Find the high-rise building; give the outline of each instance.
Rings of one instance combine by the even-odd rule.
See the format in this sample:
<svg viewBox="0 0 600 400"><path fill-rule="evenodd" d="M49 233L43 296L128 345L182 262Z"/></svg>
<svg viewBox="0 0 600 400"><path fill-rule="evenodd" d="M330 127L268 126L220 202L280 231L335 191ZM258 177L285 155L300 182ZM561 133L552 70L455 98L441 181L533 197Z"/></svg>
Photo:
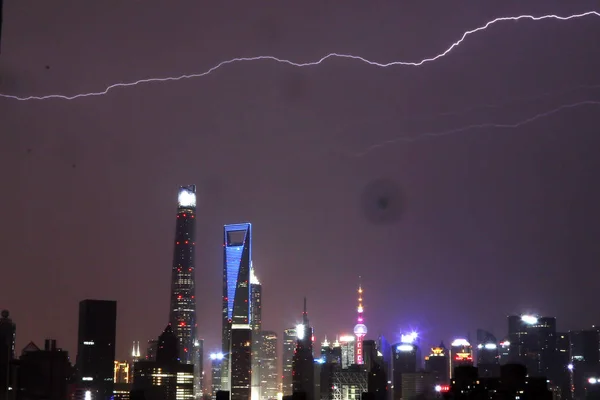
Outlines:
<svg viewBox="0 0 600 400"><path fill-rule="evenodd" d="M443 342L441 342L440 346L431 348L431 353L425 357L425 370L431 373L433 380L436 385L448 385L450 381L449 378L449 364L448 351Z"/></svg>
<svg viewBox="0 0 600 400"><path fill-rule="evenodd" d="M354 336L350 335L341 335L339 338L339 345L341 348L341 356L342 358L341 363L342 369L348 368L355 363L355 342L356 340Z"/></svg>
<svg viewBox="0 0 600 400"><path fill-rule="evenodd" d="M133 383L131 393L131 399L136 398L170 400L176 400L193 399L194 395L194 364L181 362L179 357L180 353L178 347L179 339L169 323L158 339L158 345L156 355L156 361L139 361L134 364L134 372Z"/></svg>
<svg viewBox="0 0 600 400"><path fill-rule="evenodd" d="M9 316L9 311L3 310L0 316L0 400L5 400L8 395L10 380L10 365L15 356L16 325Z"/></svg>
<svg viewBox="0 0 600 400"><path fill-rule="evenodd" d="M194 399L201 399L203 395L204 387L204 339L196 339L194 345L194 362L193 360L194 368Z"/></svg>
<svg viewBox="0 0 600 400"><path fill-rule="evenodd" d="M282 392L284 396L290 396L293 392L293 357L295 352L297 337L296 328L289 328L283 331L282 366Z"/></svg>
<svg viewBox="0 0 600 400"><path fill-rule="evenodd" d="M403 341L392 346L392 369L393 399L398 400L402 399L402 382L403 374L417 372L420 368L421 355L419 347L410 340L411 337L414 342L415 338L409 335L407 336L403 336Z"/></svg>
<svg viewBox="0 0 600 400"><path fill-rule="evenodd" d="M231 400L247 400L251 398L252 366L252 338L250 326L246 325L237 326L232 323L231 336L230 367L230 386Z"/></svg>
<svg viewBox="0 0 600 400"><path fill-rule="evenodd" d="M450 351L450 377L453 378L454 374L455 368L461 366L473 366L474 361L473 358L473 349L470 342L463 338L459 338L454 340L451 344Z"/></svg>
<svg viewBox="0 0 600 400"><path fill-rule="evenodd" d="M361 285L359 283L358 294L358 306L357 311L358 315L357 319L357 323L354 327L354 334L356 338L355 345L355 356L354 363L358 365L363 365L363 341L367 333L367 328L364 323L363 314L363 290Z"/></svg>
<svg viewBox="0 0 600 400"><path fill-rule="evenodd" d="M40 349L32 342L24 349L18 362L16 387L13 389L17 399L32 399L65 400L67 397L67 386L69 378L71 378L71 367L67 352L61 349L56 347L56 340L45 340L45 345L43 350Z"/></svg>
<svg viewBox="0 0 600 400"><path fill-rule="evenodd" d="M552 366L555 360L556 346L556 319L553 317L539 317L531 315L523 315L519 316L508 316L508 322L509 328L510 356L511 362L520 363L525 365L530 376L535 377L547 377L552 380L554 376Z"/></svg>
<svg viewBox="0 0 600 400"><path fill-rule="evenodd" d="M477 331L477 361L478 375L483 378L498 377L500 376L500 359L499 355L498 342L496 338L492 333L479 329Z"/></svg>
<svg viewBox="0 0 600 400"><path fill-rule="evenodd" d="M178 205L177 209L173 259L171 279L171 292L169 321L178 340L179 357L182 362L188 364L193 364L193 350L197 332L195 290L195 228L196 206L196 185L180 186L178 194Z"/></svg>
<svg viewBox="0 0 600 400"><path fill-rule="evenodd" d="M600 354L599 350L600 336L598 330L594 329L587 329L589 330L573 331L569 332L570 340L570 364L569 368L572 376L573 394L576 399L584 398L586 393L586 388L589 384L588 379L600 376ZM599 385L596 382L594 386Z"/></svg>
<svg viewBox="0 0 600 400"><path fill-rule="evenodd" d="M93 389L92 392L98 395L93 400L109 400L113 393L116 332L117 306L116 301L98 300L82 300L79 305L78 350L76 363L79 381L82 385Z"/></svg>
<svg viewBox="0 0 600 400"><path fill-rule="evenodd" d="M253 265L251 265L250 272L251 299L250 304L251 323L252 333L252 381L251 396L252 400L259 400L261 397L261 366L262 360L260 356L261 345L262 317L261 299L262 295L262 286L256 276Z"/></svg>
<svg viewBox="0 0 600 400"><path fill-rule="evenodd" d="M260 364L260 376L261 400L276 400L279 386L278 383L277 345L277 334L274 332L268 331L264 331L261 333Z"/></svg>
<svg viewBox="0 0 600 400"><path fill-rule="evenodd" d="M224 358L223 353L213 353L209 356L211 364L211 398L214 400L216 399L217 392L221 390L221 382L222 366Z"/></svg>
<svg viewBox="0 0 600 400"><path fill-rule="evenodd" d="M224 227L223 311L223 322L222 335L223 351L225 358L223 362L221 384L223 390L230 390L232 400L242 399L247 400L251 394L252 358L251 287L250 281L252 264L251 223L229 224Z"/></svg>
<svg viewBox="0 0 600 400"><path fill-rule="evenodd" d="M230 390L233 378L231 373L232 341L232 329L248 330L248 332L238 332L239 343L235 344L240 357L243 353L242 348L247 339L251 341L251 318L250 314L251 290L250 280L251 274L252 248L251 244L252 238L250 222L237 224L224 225L224 240L223 244L224 252L223 278L222 339L222 352L225 356L222 366L221 390ZM245 377L239 377L244 381Z"/></svg>
<svg viewBox="0 0 600 400"><path fill-rule="evenodd" d="M146 361L155 361L156 359L156 353L158 345L158 340L156 339L150 339L152 340L148 340L146 353L145 358Z"/></svg>
<svg viewBox="0 0 600 400"><path fill-rule="evenodd" d="M296 348L293 358L293 393L304 393L306 400L314 400L315 389L314 380L314 364L312 340L312 328L309 322L306 305L306 299L305 297L302 324L299 324L296 328L297 337Z"/></svg>
<svg viewBox="0 0 600 400"><path fill-rule="evenodd" d="M132 380L132 368L131 364L126 361L120 361L114 360L114 374L113 381L115 384L120 383L130 383Z"/></svg>

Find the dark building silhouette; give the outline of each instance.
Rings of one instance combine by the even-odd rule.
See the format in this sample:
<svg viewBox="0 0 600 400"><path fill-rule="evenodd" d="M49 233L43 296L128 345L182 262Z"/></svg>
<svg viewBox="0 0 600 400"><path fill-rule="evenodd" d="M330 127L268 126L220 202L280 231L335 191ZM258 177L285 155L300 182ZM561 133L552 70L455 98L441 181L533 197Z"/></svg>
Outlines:
<svg viewBox="0 0 600 400"><path fill-rule="evenodd" d="M250 223L235 224L225 225L223 246L224 252L223 277L223 291L222 300L223 304L222 327L222 352L225 356L222 366L221 389L230 390L232 386L231 365L230 353L232 352L232 329L250 330L250 342L252 342L251 331L251 286L252 236ZM239 332L236 338L240 340L236 348L240 350L239 344L244 343L245 333ZM245 382L246 377L237 377ZM234 396L233 389L230 396ZM242 373L242 368L237 370Z"/></svg>
<svg viewBox="0 0 600 400"><path fill-rule="evenodd" d="M561 393L560 394L561 400L570 400L572 397L572 382L571 371L569 370L570 358L570 340L569 333L556 333L556 349L551 367L552 368L550 377L552 380L552 389Z"/></svg>
<svg viewBox="0 0 600 400"><path fill-rule="evenodd" d="M15 354L16 326L9 315L9 311L3 310L0 315L0 400L6 400L8 395L8 391L11 379L11 362L14 358Z"/></svg>
<svg viewBox="0 0 600 400"><path fill-rule="evenodd" d="M429 355L425 357L425 370L431 374L436 385L445 385L449 384L449 352L442 341L439 346L431 348L431 351Z"/></svg>
<svg viewBox="0 0 600 400"><path fill-rule="evenodd" d="M588 380L600 377L600 352L599 350L600 336L596 329L588 329L590 330L572 331L569 333L570 345L571 369L574 399L584 399L590 387Z"/></svg>
<svg viewBox="0 0 600 400"><path fill-rule="evenodd" d="M392 396L394 400L402 400L402 378L403 374L417 372L420 368L421 356L419 347L413 343L398 343L392 346L392 374L391 379L393 387Z"/></svg>
<svg viewBox="0 0 600 400"><path fill-rule="evenodd" d="M556 347L556 319L553 317L539 317L528 315L521 316L509 316L508 319L509 330L508 335L508 341L510 342L509 353L510 362L522 364L526 367L530 376L543 376L552 379L554 378L553 364L555 360Z"/></svg>
<svg viewBox="0 0 600 400"><path fill-rule="evenodd" d="M130 399L161 400L175 400L192 398L194 393L194 365L183 363L179 360L179 339L169 324L159 337L156 355L156 361L139 361L134 364L133 382Z"/></svg>
<svg viewBox="0 0 600 400"><path fill-rule="evenodd" d="M147 349L146 351L145 360L150 361L156 361L156 352L158 345L158 340L156 339L150 339L152 340L148 340Z"/></svg>
<svg viewBox="0 0 600 400"><path fill-rule="evenodd" d="M498 341L494 335L489 332L479 329L477 331L477 364L479 376L483 378L496 377L500 376L500 358L499 354Z"/></svg>
<svg viewBox="0 0 600 400"><path fill-rule="evenodd" d="M500 376L495 378L483 378L479 377L477 368L472 366L460 366L455 368L449 390L442 394L443 398L449 400L476 400L483 399L506 400L553 400L553 393L548 389L547 379L544 377L528 377L526 367L519 364L508 364L501 366Z"/></svg>
<svg viewBox="0 0 600 400"><path fill-rule="evenodd" d="M367 373L367 382L368 392L373 396L373 400L386 400L388 395L388 388L385 364L383 357L378 355L377 343L373 340L363 340L364 367Z"/></svg>
<svg viewBox="0 0 600 400"><path fill-rule="evenodd" d="M82 387L93 388L98 394L99 399L110 399L113 393L114 366L116 333L117 305L116 301L98 300L82 300L79 305L78 350L76 366L77 370L78 380Z"/></svg>
<svg viewBox="0 0 600 400"><path fill-rule="evenodd" d="M16 363L16 384L14 388L16 400L64 400L67 398L68 380L71 377L72 371L67 352L57 348L55 340L46 340L43 351L31 342L24 348L20 358Z"/></svg>
<svg viewBox="0 0 600 400"><path fill-rule="evenodd" d="M307 400L313 400L315 388L314 379L314 362L312 344L312 333L313 331L308 318L305 297L304 301L303 322L296 328L297 338L297 344L295 353L293 357L293 395L297 396L305 396Z"/></svg>
<svg viewBox="0 0 600 400"><path fill-rule="evenodd" d="M252 369L252 332L249 326L242 327L238 328L234 326L231 331L230 374L230 384L231 400L246 400L250 399L251 393Z"/></svg>
<svg viewBox="0 0 600 400"><path fill-rule="evenodd" d="M193 364L194 358L193 351L195 342L197 338L195 289L195 255L196 189L195 185L181 186L178 193L178 206L177 210L173 261L171 279L171 291L169 321L178 340L179 358L184 363Z"/></svg>

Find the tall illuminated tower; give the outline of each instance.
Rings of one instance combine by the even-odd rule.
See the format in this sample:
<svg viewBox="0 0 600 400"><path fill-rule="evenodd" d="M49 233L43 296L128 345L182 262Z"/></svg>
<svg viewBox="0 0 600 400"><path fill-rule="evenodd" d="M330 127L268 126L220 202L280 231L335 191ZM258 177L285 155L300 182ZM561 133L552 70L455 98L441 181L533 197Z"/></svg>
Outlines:
<svg viewBox="0 0 600 400"><path fill-rule="evenodd" d="M262 315L261 308L262 286L256 276L254 267L251 263L250 274L251 298L250 304L251 310L250 308L252 336L252 382L251 397L253 400L257 400L261 398L261 373L260 373L262 361L260 355L262 331Z"/></svg>
<svg viewBox="0 0 600 400"><path fill-rule="evenodd" d="M250 398L251 372L251 344L252 340L251 319L251 286L250 282L251 274L251 223L246 223L226 225L224 229L223 301L222 350L224 356L221 381L222 390L230 390L232 400L242 399L246 400Z"/></svg>
<svg viewBox="0 0 600 400"><path fill-rule="evenodd" d="M363 340L367 333L367 328L364 324L363 313L363 290L361 285L359 282L358 295L358 305L357 310L358 314L357 323L354 328L354 334L356 338L355 343L355 363L361 366L364 362L363 355Z"/></svg>
<svg viewBox="0 0 600 400"><path fill-rule="evenodd" d="M181 186L178 193L178 205L176 217L176 224L171 286L171 294L169 322L178 340L179 357L182 363L193 364L194 359L193 352L197 329L196 318L195 285L195 227L196 205L196 185Z"/></svg>

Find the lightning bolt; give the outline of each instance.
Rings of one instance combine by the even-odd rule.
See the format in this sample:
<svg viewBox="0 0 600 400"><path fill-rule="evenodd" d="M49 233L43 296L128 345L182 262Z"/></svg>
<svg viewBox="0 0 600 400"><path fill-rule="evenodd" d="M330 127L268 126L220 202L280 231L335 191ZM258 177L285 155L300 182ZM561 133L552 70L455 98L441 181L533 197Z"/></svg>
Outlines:
<svg viewBox="0 0 600 400"><path fill-rule="evenodd" d="M421 139L429 137L438 137L476 130L487 129L515 129L569 109L572 109L584 106L600 106L600 101L587 100L575 103L563 105L553 109L533 116L515 123L504 123L506 124L493 123L473 124L449 130L437 132L428 132L415 135L404 135L371 145L361 152L349 155L352 157L362 157L374 151L390 145L397 144L401 142L414 142Z"/></svg>
<svg viewBox="0 0 600 400"><path fill-rule="evenodd" d="M417 67L437 60L447 55L454 49L460 45L471 35L483 31L500 22L527 20L534 21L540 21L549 19L563 21L591 16L599 17L600 13L596 11L587 12L565 16L551 15L536 16L530 15L523 15L508 17L500 17L492 20L481 26L463 33L461 37L442 52L432 57L415 62L405 61L395 61L387 63L382 63L366 59L360 56L347 54L331 53L315 61L301 63L297 63L287 59L283 59L271 56L241 57L223 61L203 72L170 77L142 79L131 82L125 82L113 84L98 92L81 93L71 96L56 94L41 96L28 96L24 97L0 93L0 97L20 101L59 99L63 100L74 100L79 98L101 96L106 95L110 91L117 88L127 88L142 84L170 82L205 77L220 68L235 63L251 62L264 60L273 61L295 67L307 67L320 65L327 60L335 58L347 59L362 62L375 67L386 68L394 66L410 66Z"/></svg>

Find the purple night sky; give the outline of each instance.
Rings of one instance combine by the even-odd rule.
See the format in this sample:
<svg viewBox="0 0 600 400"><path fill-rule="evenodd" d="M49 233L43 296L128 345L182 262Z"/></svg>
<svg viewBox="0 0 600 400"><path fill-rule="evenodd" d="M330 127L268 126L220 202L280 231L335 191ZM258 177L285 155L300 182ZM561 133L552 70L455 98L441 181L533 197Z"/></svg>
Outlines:
<svg viewBox="0 0 600 400"><path fill-rule="evenodd" d="M117 356L126 357L133 341L155 338L167 324L177 186L197 183L199 195L196 273L199 329L208 352L220 346L223 224L252 221L254 267L263 287L263 328L280 333L299 319L305 294L317 339L351 331L356 319L356 288L361 274L365 292L365 319L372 339L382 332L395 341L401 329L420 329L428 346L484 327L502 338L507 332L506 314L530 311L558 317L559 330L583 328L600 321L600 311L595 310L600 272L599 105L590 104L564 110L517 129L480 129L386 145L361 157L352 156L377 142L485 123L512 124L564 105L600 98L600 16L565 21L504 22L471 36L445 58L419 67L378 68L353 60L331 59L318 66L298 68L267 60L228 65L203 78L117 89L102 97L24 102L0 98L0 222L1 308L9 309L17 325L18 349L52 336L75 357L78 301L87 298L118 300ZM216 5L199 2L6 0L0 62L0 93L22 96L100 91L116 82L202 72L230 58L270 55L299 62L314 61L331 52L353 54L381 62L416 61L439 54L468 30L501 16L557 14L566 15L593 10L598 1L476 2L386 2L271 2L262 7L250 2ZM402 197L402 213L379 224L372 219L381 179L394 190L391 206Z"/></svg>

